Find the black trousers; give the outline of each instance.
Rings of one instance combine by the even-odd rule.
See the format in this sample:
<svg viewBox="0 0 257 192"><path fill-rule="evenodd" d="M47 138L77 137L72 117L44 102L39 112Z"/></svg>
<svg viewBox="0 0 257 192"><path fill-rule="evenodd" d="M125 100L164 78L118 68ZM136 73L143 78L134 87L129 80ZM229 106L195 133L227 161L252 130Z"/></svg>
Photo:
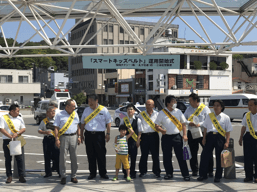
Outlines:
<svg viewBox="0 0 257 192"><path fill-rule="evenodd" d="M187 165L186 160L183 160L183 148L182 150L183 144L182 137L179 132L178 134L172 135L163 135L161 140L162 140L163 161L164 166L166 173L166 174L170 174L173 175L172 155L172 149L173 147L178 161L181 172L183 177L189 176L189 173Z"/></svg>
<svg viewBox="0 0 257 192"><path fill-rule="evenodd" d="M107 172L106 169L106 149L105 144L106 146L105 137L105 133L103 132L93 132L85 131L84 135L85 139L85 143L87 156L88 158L90 175L92 176L96 176L97 172L97 165L98 163L98 167L100 176L105 176Z"/></svg>
<svg viewBox="0 0 257 192"><path fill-rule="evenodd" d="M10 151L8 147L7 146L11 140L7 139L4 139L3 142L3 146L5 161L6 175L7 177L11 177L12 175L11 164L12 160L12 156L10 156ZM18 175L20 176L24 176L23 167L23 160L22 155L16 155L15 158L17 163L18 171Z"/></svg>
<svg viewBox="0 0 257 192"><path fill-rule="evenodd" d="M202 151L201 158L200 166L199 175L203 177L207 177L208 168L210 159L212 156L213 149L215 148L216 162L216 169L215 178L220 179L222 178L223 167L222 169L221 165L221 153L224 148L225 141L225 137L219 134L214 134L211 132L207 134L206 139L206 144Z"/></svg>
<svg viewBox="0 0 257 192"><path fill-rule="evenodd" d="M188 135L187 133L188 138L188 142L190 149L192 157L190 160L190 165L192 172L196 172L196 174L199 170L198 163L198 156L199 144L204 148L203 144L202 143L202 136L201 138L193 139L192 136L191 131L188 131ZM212 156L209 161L208 172L208 173L212 173L213 171L213 156Z"/></svg>
<svg viewBox="0 0 257 192"><path fill-rule="evenodd" d="M160 170L159 151L159 135L157 132L154 132L150 133L146 133L141 135L141 140L140 144L141 152L141 156L139 164L139 170L141 174L147 173L147 163L149 151L151 153L153 162L152 170L154 174L158 175L162 171Z"/></svg>
<svg viewBox="0 0 257 192"><path fill-rule="evenodd" d="M249 132L248 132L244 134L243 141L244 159L244 166L246 178L251 178L252 180L253 176L256 180L257 178L257 140L252 137ZM255 166L255 173L253 173L253 163Z"/></svg>
<svg viewBox="0 0 257 192"><path fill-rule="evenodd" d="M133 141L130 139L129 138L128 145L128 151L129 157L127 158L130 158L130 175L134 175L132 176L136 175L135 167L136 167L137 152L137 148L136 143L133 139ZM125 176L127 175L126 172L127 171L123 168L123 172ZM123 165L121 166L123 167Z"/></svg>
<svg viewBox="0 0 257 192"><path fill-rule="evenodd" d="M54 164L55 162L56 169L59 174L59 157L60 151L56 145L55 144L55 140L54 136L45 136L43 140L43 149L44 155L45 167L45 171L46 175L48 175L52 173L51 166L51 161L52 159Z"/></svg>

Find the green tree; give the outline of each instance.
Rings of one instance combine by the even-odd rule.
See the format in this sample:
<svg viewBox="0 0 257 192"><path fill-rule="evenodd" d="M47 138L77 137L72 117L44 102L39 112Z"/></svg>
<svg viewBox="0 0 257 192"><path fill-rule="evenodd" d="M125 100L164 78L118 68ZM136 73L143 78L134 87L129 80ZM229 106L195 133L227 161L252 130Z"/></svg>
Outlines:
<svg viewBox="0 0 257 192"><path fill-rule="evenodd" d="M198 61L194 61L194 65L195 69L202 69L202 62Z"/></svg>
<svg viewBox="0 0 257 192"><path fill-rule="evenodd" d="M210 64L210 69L212 70L216 70L217 68L217 64L216 63L212 61L213 62L208 63Z"/></svg>
<svg viewBox="0 0 257 192"><path fill-rule="evenodd" d="M84 92L83 94L82 92L72 97L72 100L73 98L76 102L78 106L79 106L84 103L86 103L86 96L84 96Z"/></svg>
<svg viewBox="0 0 257 192"><path fill-rule="evenodd" d="M229 66L226 62L221 62L220 65L223 70L227 69Z"/></svg>
<svg viewBox="0 0 257 192"><path fill-rule="evenodd" d="M243 55L237 54L233 54L232 58L236 60L242 60L244 58Z"/></svg>

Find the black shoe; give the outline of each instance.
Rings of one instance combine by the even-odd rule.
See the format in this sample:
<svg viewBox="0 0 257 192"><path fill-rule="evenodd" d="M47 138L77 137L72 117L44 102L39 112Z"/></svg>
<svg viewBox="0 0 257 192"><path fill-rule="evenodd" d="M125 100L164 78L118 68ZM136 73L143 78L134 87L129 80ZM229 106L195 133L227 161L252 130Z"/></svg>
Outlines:
<svg viewBox="0 0 257 192"><path fill-rule="evenodd" d="M192 176L197 176L199 174L196 172L192 172Z"/></svg>
<svg viewBox="0 0 257 192"><path fill-rule="evenodd" d="M185 176L184 179L184 181L190 181L190 177L189 176Z"/></svg>
<svg viewBox="0 0 257 192"><path fill-rule="evenodd" d="M133 179L137 178L136 177L136 174L134 175L129 176Z"/></svg>
<svg viewBox="0 0 257 192"><path fill-rule="evenodd" d="M12 178L13 177L9 176L6 181L6 183L11 183L12 182Z"/></svg>
<svg viewBox="0 0 257 192"><path fill-rule="evenodd" d="M253 181L253 179L251 178L245 178L244 181L245 182Z"/></svg>
<svg viewBox="0 0 257 192"><path fill-rule="evenodd" d="M52 172L51 174L47 174L43 177L45 178L50 177L52 176Z"/></svg>
<svg viewBox="0 0 257 192"><path fill-rule="evenodd" d="M168 180L173 178L173 175L171 174L166 174L164 177L165 180Z"/></svg>
<svg viewBox="0 0 257 192"><path fill-rule="evenodd" d="M24 177L25 176L21 176L20 175L19 180L21 183L26 183L26 181Z"/></svg>
<svg viewBox="0 0 257 192"><path fill-rule="evenodd" d="M213 172L211 172L207 175L212 178L213 176Z"/></svg>
<svg viewBox="0 0 257 192"><path fill-rule="evenodd" d="M108 175L105 175L103 176L100 177L104 179L109 179Z"/></svg>
<svg viewBox="0 0 257 192"><path fill-rule="evenodd" d="M90 175L89 175L87 179L90 180L94 179L96 176Z"/></svg>
<svg viewBox="0 0 257 192"><path fill-rule="evenodd" d="M60 184L65 185L66 183L66 178L62 178Z"/></svg>
<svg viewBox="0 0 257 192"><path fill-rule="evenodd" d="M157 178L160 178L161 177L160 174L155 174L156 179Z"/></svg>
<svg viewBox="0 0 257 192"><path fill-rule="evenodd" d="M201 176L197 178L198 181L202 181L208 179L208 177L203 177Z"/></svg>
<svg viewBox="0 0 257 192"><path fill-rule="evenodd" d="M141 177L145 177L146 175L146 173L142 173L138 176Z"/></svg>
<svg viewBox="0 0 257 192"><path fill-rule="evenodd" d="M71 182L75 183L79 183L78 182L77 178L71 178Z"/></svg>
<svg viewBox="0 0 257 192"><path fill-rule="evenodd" d="M220 181L220 179L216 178L214 178L214 182L217 183L221 182Z"/></svg>

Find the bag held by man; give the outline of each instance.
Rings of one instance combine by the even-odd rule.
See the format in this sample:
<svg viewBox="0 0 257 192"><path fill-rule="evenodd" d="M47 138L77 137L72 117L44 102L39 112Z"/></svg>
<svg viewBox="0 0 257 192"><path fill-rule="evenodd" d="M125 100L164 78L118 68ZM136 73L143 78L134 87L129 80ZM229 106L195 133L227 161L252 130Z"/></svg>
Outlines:
<svg viewBox="0 0 257 192"><path fill-rule="evenodd" d="M221 153L221 167L226 168L232 166L233 162L232 161L232 154L231 152L227 150L223 150Z"/></svg>
<svg viewBox="0 0 257 192"><path fill-rule="evenodd" d="M10 140L9 146L10 146L9 150L10 148L10 155L15 155L13 156L17 155L21 155L22 154L21 145L21 141L13 141L13 138L11 142Z"/></svg>
<svg viewBox="0 0 257 192"><path fill-rule="evenodd" d="M183 159L186 160L190 160L192 157L190 149L188 144L186 144L188 143L183 141Z"/></svg>

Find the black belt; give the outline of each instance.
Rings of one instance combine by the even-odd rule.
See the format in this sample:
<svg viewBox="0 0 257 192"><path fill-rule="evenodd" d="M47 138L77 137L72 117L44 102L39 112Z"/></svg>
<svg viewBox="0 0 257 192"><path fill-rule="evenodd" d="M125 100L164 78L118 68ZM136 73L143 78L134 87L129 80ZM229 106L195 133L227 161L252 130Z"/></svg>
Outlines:
<svg viewBox="0 0 257 192"><path fill-rule="evenodd" d="M174 136L179 134L181 133L176 133L178 134L166 134L162 136L168 135L166 136Z"/></svg>
<svg viewBox="0 0 257 192"><path fill-rule="evenodd" d="M85 130L85 133L96 134L101 134L106 132L104 131L91 131Z"/></svg>
<svg viewBox="0 0 257 192"><path fill-rule="evenodd" d="M152 135L158 132L149 132L147 133L142 133L142 135Z"/></svg>
<svg viewBox="0 0 257 192"><path fill-rule="evenodd" d="M75 133L65 134L62 135L66 136L72 136L78 134L76 132Z"/></svg>
<svg viewBox="0 0 257 192"><path fill-rule="evenodd" d="M53 137L54 139L54 136L52 135L45 135L47 136L43 136L47 138L52 138Z"/></svg>
<svg viewBox="0 0 257 192"><path fill-rule="evenodd" d="M206 134L212 134L215 135L220 133L218 132L209 132Z"/></svg>

